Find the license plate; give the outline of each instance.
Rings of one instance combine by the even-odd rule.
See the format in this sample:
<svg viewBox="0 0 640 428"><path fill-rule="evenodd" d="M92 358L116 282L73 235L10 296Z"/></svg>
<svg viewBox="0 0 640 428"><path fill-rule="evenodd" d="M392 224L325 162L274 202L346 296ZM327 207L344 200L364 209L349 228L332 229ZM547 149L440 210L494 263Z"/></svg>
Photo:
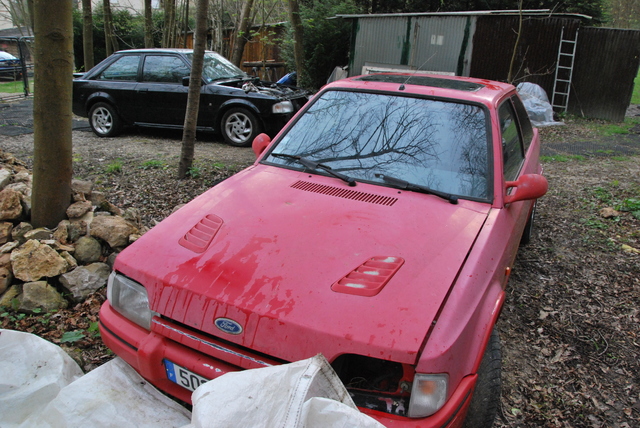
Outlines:
<svg viewBox="0 0 640 428"><path fill-rule="evenodd" d="M209 380L165 359L164 364L168 379L173 382L191 391L193 391L199 386Z"/></svg>

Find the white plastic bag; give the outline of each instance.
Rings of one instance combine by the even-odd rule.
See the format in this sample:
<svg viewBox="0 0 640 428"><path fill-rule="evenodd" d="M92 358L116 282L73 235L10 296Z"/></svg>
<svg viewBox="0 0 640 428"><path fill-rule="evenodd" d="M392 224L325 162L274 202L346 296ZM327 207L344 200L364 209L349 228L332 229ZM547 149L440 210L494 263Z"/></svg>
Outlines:
<svg viewBox="0 0 640 428"><path fill-rule="evenodd" d="M553 109L550 103L547 95L543 88L536 84L529 82L523 82L517 85L517 90L522 100L526 110L533 125L537 127L557 125L562 125L565 123L553 121Z"/></svg>

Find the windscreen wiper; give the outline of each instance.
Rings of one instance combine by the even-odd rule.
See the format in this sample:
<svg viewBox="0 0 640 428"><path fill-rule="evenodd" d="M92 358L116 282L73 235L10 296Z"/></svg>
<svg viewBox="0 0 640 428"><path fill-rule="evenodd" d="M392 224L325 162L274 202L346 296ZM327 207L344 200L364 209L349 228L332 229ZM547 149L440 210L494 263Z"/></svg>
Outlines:
<svg viewBox="0 0 640 428"><path fill-rule="evenodd" d="M307 168L313 170L321 169L325 171L329 174L346 182L350 186L355 186L356 182L354 178L340 173L332 170L330 166L320 163L311 160L300 156L287 154L283 153L271 153L271 156L295 160Z"/></svg>
<svg viewBox="0 0 640 428"><path fill-rule="evenodd" d="M427 194L431 194L442 198L448 201L452 204L458 204L458 197L452 194L446 193L431 189L425 186L420 185L411 183L401 179L386 175L377 173L376 172L375 176L392 185L397 188L405 190L418 192Z"/></svg>

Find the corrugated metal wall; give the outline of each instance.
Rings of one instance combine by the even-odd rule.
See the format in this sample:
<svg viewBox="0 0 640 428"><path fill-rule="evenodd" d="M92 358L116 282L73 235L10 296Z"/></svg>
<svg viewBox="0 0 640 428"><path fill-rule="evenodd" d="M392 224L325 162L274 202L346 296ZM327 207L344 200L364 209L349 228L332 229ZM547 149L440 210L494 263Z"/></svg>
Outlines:
<svg viewBox="0 0 640 428"><path fill-rule="evenodd" d="M515 83L525 80L540 85L547 92L550 100L553 89L555 68L562 28L565 27L565 33L573 37L580 23L576 18L541 17L524 17L521 37L517 47L513 71ZM473 50L471 60L471 76L500 81L507 81L511 59L516 40L519 21L518 16L480 16L477 23L476 30L473 40Z"/></svg>
<svg viewBox="0 0 640 428"><path fill-rule="evenodd" d="M349 75L357 75L362 73L362 67L367 63L411 66L421 70L468 73L469 62L471 50L471 40L475 27L475 17L465 16L426 17L422 16L359 18L354 23L354 32L355 42L352 46L352 53Z"/></svg>
<svg viewBox="0 0 640 428"><path fill-rule="evenodd" d="M580 29L579 33L572 85L572 90L569 100L569 113L594 118L618 121L623 120L633 92L634 79L637 75L640 61L640 31L616 29L587 27Z"/></svg>

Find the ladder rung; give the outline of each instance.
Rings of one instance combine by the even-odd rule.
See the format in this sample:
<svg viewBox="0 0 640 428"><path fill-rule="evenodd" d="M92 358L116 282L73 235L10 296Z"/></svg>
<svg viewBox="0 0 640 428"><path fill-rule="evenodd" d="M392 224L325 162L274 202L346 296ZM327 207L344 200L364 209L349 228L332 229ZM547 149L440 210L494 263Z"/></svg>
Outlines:
<svg viewBox="0 0 640 428"><path fill-rule="evenodd" d="M561 40L562 43L576 43L576 40L569 40L563 39L565 40Z"/></svg>
<svg viewBox="0 0 640 428"><path fill-rule="evenodd" d="M555 92L555 95L560 95L564 96L569 95L569 93L559 92Z"/></svg>
<svg viewBox="0 0 640 428"><path fill-rule="evenodd" d="M572 67L566 66L557 66L557 68L566 69L570 69L568 70L572 69Z"/></svg>
<svg viewBox="0 0 640 428"><path fill-rule="evenodd" d="M556 79L557 82L561 82L570 83L570 80L564 79Z"/></svg>

